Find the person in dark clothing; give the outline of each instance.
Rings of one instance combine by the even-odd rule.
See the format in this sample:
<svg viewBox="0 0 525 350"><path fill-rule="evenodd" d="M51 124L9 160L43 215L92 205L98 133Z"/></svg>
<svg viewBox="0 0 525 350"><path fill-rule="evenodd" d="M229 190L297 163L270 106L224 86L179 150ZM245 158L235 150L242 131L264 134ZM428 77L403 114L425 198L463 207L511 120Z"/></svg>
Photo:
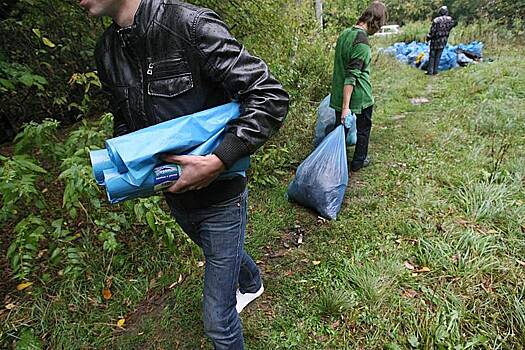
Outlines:
<svg viewBox="0 0 525 350"><path fill-rule="evenodd" d="M80 0L80 5L93 16L110 16L114 21L98 42L95 52L99 76L112 105L115 137L175 118L191 114L236 100L241 106L241 115L227 125L223 142L208 156L187 156L165 155L163 160L181 165L183 170L180 179L166 192L166 199L173 215L181 227L202 250L206 259L204 277L203 306L204 331L213 342L215 349L244 349L243 333L239 314L248 303L261 295L264 289L258 267L244 249L247 214L247 179L241 175L227 180L218 178L223 170L229 168L238 160L253 153L261 146L280 128L288 111L289 96L278 81L272 76L266 63L259 58L250 54L230 33L226 25L215 12L177 0Z"/></svg>
<svg viewBox="0 0 525 350"><path fill-rule="evenodd" d="M369 165L368 150L369 141L372 125L372 115L374 102L370 77L372 57L368 36L377 33L387 21L387 8L382 2L374 1L363 13L353 27L345 29L340 35L337 41L335 52L330 106L336 111L336 125L344 122L346 117L352 112L356 114L357 140L353 157L350 165L351 171L357 171Z"/></svg>
<svg viewBox="0 0 525 350"><path fill-rule="evenodd" d="M433 19L430 32L427 36L427 40L430 41L430 50L427 71L428 76L437 74L441 56L445 47L446 46L451 29L454 27L455 23L451 16L448 15L448 9L446 6L442 6L439 10L437 17Z"/></svg>

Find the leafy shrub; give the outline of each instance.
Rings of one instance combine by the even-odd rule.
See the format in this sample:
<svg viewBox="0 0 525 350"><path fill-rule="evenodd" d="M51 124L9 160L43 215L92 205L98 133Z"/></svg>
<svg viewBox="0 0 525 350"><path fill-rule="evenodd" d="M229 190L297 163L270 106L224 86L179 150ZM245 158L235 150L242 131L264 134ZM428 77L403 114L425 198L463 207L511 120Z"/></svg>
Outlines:
<svg viewBox="0 0 525 350"><path fill-rule="evenodd" d="M0 221L6 219L11 216L18 214L21 204L27 207L33 204L42 209L45 207L45 201L40 189L37 188L37 183L47 171L35 163L34 159L25 155L16 155L10 158L0 156L0 192L2 196L2 207L0 211Z"/></svg>
<svg viewBox="0 0 525 350"><path fill-rule="evenodd" d="M14 231L15 233L15 239L8 248L7 256L17 279L24 279L30 275L35 268L34 259L35 261L39 248L39 242L45 237L46 225L45 221L39 217L35 216L31 214L17 224Z"/></svg>
<svg viewBox="0 0 525 350"><path fill-rule="evenodd" d="M14 138L15 148L15 154L27 154L36 149L40 150L43 155L54 158L59 156L60 150L58 140L55 133L59 125L58 121L50 119L46 119L41 123L37 123L33 121L26 125L20 133Z"/></svg>

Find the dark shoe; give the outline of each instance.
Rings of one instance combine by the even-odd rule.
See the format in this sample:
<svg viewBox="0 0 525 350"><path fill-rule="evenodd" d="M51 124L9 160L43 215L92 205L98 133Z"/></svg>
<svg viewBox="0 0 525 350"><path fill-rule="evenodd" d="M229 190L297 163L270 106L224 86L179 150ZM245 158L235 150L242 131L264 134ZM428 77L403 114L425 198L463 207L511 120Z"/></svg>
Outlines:
<svg viewBox="0 0 525 350"><path fill-rule="evenodd" d="M362 168L369 166L371 162L369 158L368 157L361 163L357 163L357 164L353 162L351 164L351 170L352 172L356 172L360 170Z"/></svg>

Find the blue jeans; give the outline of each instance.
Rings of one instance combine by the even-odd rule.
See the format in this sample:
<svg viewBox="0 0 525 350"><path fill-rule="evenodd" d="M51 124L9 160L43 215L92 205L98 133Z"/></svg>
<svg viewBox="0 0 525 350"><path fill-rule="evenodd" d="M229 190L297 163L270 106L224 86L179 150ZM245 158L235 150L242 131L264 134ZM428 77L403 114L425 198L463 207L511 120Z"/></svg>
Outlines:
<svg viewBox="0 0 525 350"><path fill-rule="evenodd" d="M200 209L187 209L168 195L167 198L172 214L180 226L197 245L202 248L206 260L204 281L203 320L205 334L212 339L215 349L244 349L243 331L240 319L236 309L236 291L237 287L243 292L256 292L261 286L261 279L259 270L252 258L244 250L244 243L247 218L247 190L231 199Z"/></svg>

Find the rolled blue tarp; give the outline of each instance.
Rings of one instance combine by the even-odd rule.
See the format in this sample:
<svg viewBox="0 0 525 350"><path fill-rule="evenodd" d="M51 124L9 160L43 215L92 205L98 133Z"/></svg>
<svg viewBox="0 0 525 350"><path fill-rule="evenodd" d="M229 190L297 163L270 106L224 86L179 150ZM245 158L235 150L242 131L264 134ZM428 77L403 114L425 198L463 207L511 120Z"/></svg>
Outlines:
<svg viewBox="0 0 525 350"><path fill-rule="evenodd" d="M120 174L115 166L111 168L103 171L108 199L110 203L115 204L127 200L140 197L147 197L166 189L175 183L183 172L183 168L176 164L172 164L168 163L157 166L152 169L140 186L133 185L133 181L130 181L130 173ZM200 145L186 155L208 155L217 147L222 140L224 135L224 129L222 129L205 142ZM246 176L246 171L250 165L250 157L246 156L237 161L231 168L224 172L218 177L221 179L227 179L236 176Z"/></svg>
<svg viewBox="0 0 525 350"><path fill-rule="evenodd" d="M113 204L137 197L146 197L154 194L171 186L180 177L183 170L179 165L165 163L159 158L159 154L170 153L184 155L198 155L202 156L210 154L214 151L223 139L228 122L240 116L239 104L235 103L230 103L191 115L164 122L123 136L106 141L106 149L91 151L90 155L94 177L99 185L105 185L109 201ZM220 175L221 179L231 178L235 176L246 176L246 171L250 165L250 157L246 156L238 161L229 169Z"/></svg>
<svg viewBox="0 0 525 350"><path fill-rule="evenodd" d="M90 158L92 166L94 176L98 185L104 185L104 170L115 168L110 158L106 149L102 149L100 150L95 150L90 152Z"/></svg>
<svg viewBox="0 0 525 350"><path fill-rule="evenodd" d="M160 161L157 156L162 153L169 153L184 154L206 141L218 132L226 127L227 123L240 115L239 104L233 102L187 116L177 118L106 141L106 146L109 156L119 173L129 173L129 181L138 186L142 183Z"/></svg>

